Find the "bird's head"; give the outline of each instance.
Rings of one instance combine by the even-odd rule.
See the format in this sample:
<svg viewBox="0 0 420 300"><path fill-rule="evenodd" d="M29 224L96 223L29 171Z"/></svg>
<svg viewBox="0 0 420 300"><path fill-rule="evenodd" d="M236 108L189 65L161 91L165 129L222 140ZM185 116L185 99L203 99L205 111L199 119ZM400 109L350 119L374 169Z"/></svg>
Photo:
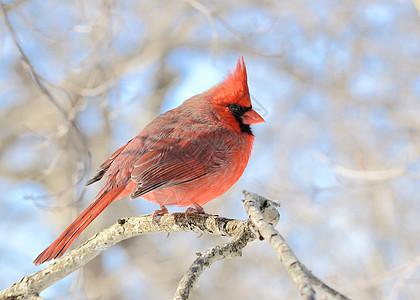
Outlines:
<svg viewBox="0 0 420 300"><path fill-rule="evenodd" d="M247 77L246 68L243 57L239 57L237 64L236 69L228 74L227 78L212 88L208 91L211 95L210 100L214 106L220 120L236 129L249 134L252 134L250 127L250 125L260 123L265 121L252 107L247 81Z"/></svg>

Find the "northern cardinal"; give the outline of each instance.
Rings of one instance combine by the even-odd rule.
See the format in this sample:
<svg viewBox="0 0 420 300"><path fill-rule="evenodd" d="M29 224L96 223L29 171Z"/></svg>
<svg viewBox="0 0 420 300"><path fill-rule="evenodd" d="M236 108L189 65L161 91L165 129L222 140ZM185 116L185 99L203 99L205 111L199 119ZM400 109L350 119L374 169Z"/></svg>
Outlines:
<svg viewBox="0 0 420 300"><path fill-rule="evenodd" d="M119 149L101 165L96 174L86 185L89 185L105 177L106 183L90 206L47 248L33 262L37 265L62 256L77 236L110 204L129 195L131 199L140 197L160 205L160 210L155 211L154 215L167 213L166 205L190 206L186 212L204 212L203 205L226 192L242 175L250 157L254 139L250 125L265 121L252 107L248 88L246 67L242 56L237 63L236 69L228 74L226 79L210 89L185 101L182 105L159 116L143 129L140 134Z"/></svg>

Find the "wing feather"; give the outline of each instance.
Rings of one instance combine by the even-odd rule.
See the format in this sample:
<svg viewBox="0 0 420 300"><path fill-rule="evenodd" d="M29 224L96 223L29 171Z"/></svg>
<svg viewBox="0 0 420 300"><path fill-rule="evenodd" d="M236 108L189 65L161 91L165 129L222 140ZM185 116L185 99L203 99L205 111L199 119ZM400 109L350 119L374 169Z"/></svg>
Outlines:
<svg viewBox="0 0 420 300"><path fill-rule="evenodd" d="M108 158L105 162L101 164L96 173L94 177L89 180L85 185L87 186L101 180L104 175L114 161L121 153L127 146L131 141L132 140L128 141L128 142L113 153L110 158Z"/></svg>
<svg viewBox="0 0 420 300"><path fill-rule="evenodd" d="M212 144L203 144L185 139L178 139L175 144L172 138L168 143L160 143L160 147L143 154L134 164L134 168L131 174L131 179L138 184L131 194L131 198L136 198L153 190L176 185L191 181L199 178L207 174L207 169L206 162L202 160L201 153L206 152L206 148L211 148Z"/></svg>

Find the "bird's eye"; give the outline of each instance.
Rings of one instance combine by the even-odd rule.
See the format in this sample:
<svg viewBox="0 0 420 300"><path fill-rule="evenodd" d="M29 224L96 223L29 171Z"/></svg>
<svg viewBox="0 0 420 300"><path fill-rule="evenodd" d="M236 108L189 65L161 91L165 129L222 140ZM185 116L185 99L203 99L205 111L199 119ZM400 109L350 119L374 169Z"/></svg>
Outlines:
<svg viewBox="0 0 420 300"><path fill-rule="evenodd" d="M232 112L232 113L237 114L241 112L241 109L239 105L237 104L232 104L228 106L229 108Z"/></svg>

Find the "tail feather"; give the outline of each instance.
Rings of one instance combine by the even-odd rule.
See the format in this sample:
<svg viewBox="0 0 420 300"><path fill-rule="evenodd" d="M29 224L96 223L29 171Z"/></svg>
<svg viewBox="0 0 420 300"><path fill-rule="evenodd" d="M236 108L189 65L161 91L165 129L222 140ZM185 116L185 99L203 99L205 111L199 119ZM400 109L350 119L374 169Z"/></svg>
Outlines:
<svg viewBox="0 0 420 300"><path fill-rule="evenodd" d="M89 224L109 205L114 201L118 199L118 197L124 189L124 186L109 190L103 189L99 194L97 198L80 216L76 218L70 226L48 247L32 262L36 265L42 264L47 261L61 257L66 251L72 243Z"/></svg>

